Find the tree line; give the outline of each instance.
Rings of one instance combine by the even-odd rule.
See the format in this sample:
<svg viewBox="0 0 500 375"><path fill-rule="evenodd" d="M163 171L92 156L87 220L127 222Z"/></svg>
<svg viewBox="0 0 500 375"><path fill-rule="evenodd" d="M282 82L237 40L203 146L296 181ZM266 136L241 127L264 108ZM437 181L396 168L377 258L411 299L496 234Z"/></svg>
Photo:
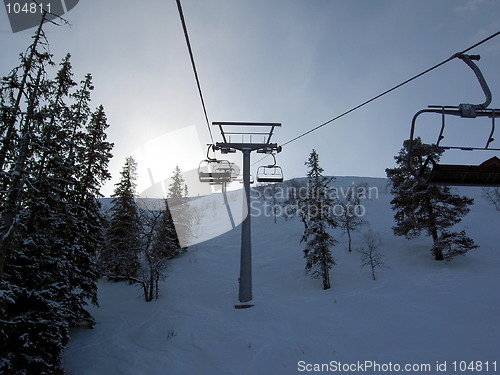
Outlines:
<svg viewBox="0 0 500 375"><path fill-rule="evenodd" d="M163 276L167 262L186 250L180 248L172 215L183 217L180 206L186 198L187 189L177 166L169 192L169 200L157 201L155 207L138 207L135 191L136 163L131 157L127 159L114 193L109 215L102 209L100 188L111 176L108 170L113 144L107 140L108 121L103 105L92 108L91 95L94 88L91 74L87 74L79 83L74 80L70 54L55 64L41 24L38 28L29 47L20 56L20 63L0 80L0 374L63 374L61 363L62 354L69 340L69 328L79 326L93 327L95 321L87 309L89 305L97 305L97 285L102 276L137 283L142 287L146 302L158 298L158 282ZM181 220L178 228L188 230L189 223Z"/></svg>
<svg viewBox="0 0 500 375"><path fill-rule="evenodd" d="M451 231L452 227L459 223L469 212L474 200L457 194L447 186L439 186L422 183L412 175L407 163L409 144L408 139L395 157L396 167L386 169L393 197L391 204L396 225L392 227L395 235L411 239L424 234L431 237L433 242L430 252L437 261L450 260L459 255L464 255L469 251L478 247L465 231ZM331 193L335 177L325 177L319 162L319 156L314 149L305 164L308 168L307 178L305 184L294 180L290 181L292 189L287 189L288 198L281 203L276 197L276 187L270 188L271 213L276 217L277 207L281 205L286 206L285 220L290 217L290 211L300 218L305 227L301 240L305 245L303 252L306 263L305 270L311 277L321 279L325 290L331 288L330 271L336 263L332 250L338 242L330 230L338 228L348 235L348 251L352 252L352 233L368 223L351 209L360 203L359 196L353 192L360 186L352 187L353 194L345 194L344 199L332 199L336 195ZM385 266L378 248L382 245L380 236L370 230L362 235L363 245L358 250L361 254L361 265L371 269L373 279L376 279L376 269ZM443 152L435 145L425 144L418 138L412 141L413 158L410 162L415 170L420 170L429 156L438 161ZM483 189L484 197L497 206L498 198L497 189ZM333 207L342 207L337 214ZM304 190L305 194L295 193Z"/></svg>
<svg viewBox="0 0 500 375"><path fill-rule="evenodd" d="M162 200L154 199L138 205L136 192L137 164L132 157L128 157L121 172L121 177L115 188L109 213L106 234L106 246L101 250L99 262L102 274L111 280L120 281L126 281L140 285L144 293L145 302L149 302L159 297L159 281L162 277L169 261L184 253L187 249L181 247L177 232L189 230L190 225L189 218L185 213L186 208L181 205L187 201L188 189L178 165L174 170L171 183L168 189L167 198Z"/></svg>
<svg viewBox="0 0 500 375"><path fill-rule="evenodd" d="M113 145L107 141L106 132L108 125L104 107L91 108L92 77L89 73L78 83L74 81L69 53L57 65L48 51L48 43L40 24L29 48L20 55L20 64L1 79L0 86L0 283L0 372L7 374L59 374L61 355L69 339L68 328L83 323L93 325L93 319L86 309L87 303L97 304L97 281L100 277L97 265L98 254L104 243L103 218L98 200L100 187L109 177L108 166Z"/></svg>

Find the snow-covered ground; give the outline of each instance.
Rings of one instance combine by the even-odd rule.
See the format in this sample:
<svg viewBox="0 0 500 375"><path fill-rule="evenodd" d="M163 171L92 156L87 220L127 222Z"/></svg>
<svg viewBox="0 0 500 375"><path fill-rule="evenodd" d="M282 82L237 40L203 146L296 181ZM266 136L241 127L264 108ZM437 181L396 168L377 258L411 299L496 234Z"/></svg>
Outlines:
<svg viewBox="0 0 500 375"><path fill-rule="evenodd" d="M65 354L65 367L69 375L270 375L330 372L338 371L354 373L394 373L401 366L401 373L427 374L458 373L464 374L489 373L500 373L500 248L499 244L500 214L482 198L480 189L464 188L459 190L476 200L471 212L460 225L481 247L450 262L435 262L430 253L431 239L424 237L409 241L393 235L391 228L394 224L389 194L384 191L385 179L357 179L379 187L379 197L365 202L368 227L382 236L383 244L380 249L384 256L386 267L378 272L378 279L373 282L369 269L360 269L360 254L347 252L347 236L336 232L339 243L333 250L337 264L331 271L332 289L324 291L320 280L314 280L304 274L303 244L299 242L304 227L298 219L289 221L263 216L252 218L253 283L254 307L240 310L235 309L238 291L240 231L239 227L218 237L190 247L188 253L172 262L168 270L168 277L161 283L159 300L145 304L139 288L122 283L102 281L99 286L100 307L90 309L97 322L93 330L80 329L72 331L70 344ZM457 371L466 364L476 360L475 370ZM360 234L355 234L353 247L361 246ZM343 178L338 183L349 186L349 179ZM408 363L414 371L403 371ZM375 367L357 367L358 363ZM454 371L454 360L458 368Z"/></svg>

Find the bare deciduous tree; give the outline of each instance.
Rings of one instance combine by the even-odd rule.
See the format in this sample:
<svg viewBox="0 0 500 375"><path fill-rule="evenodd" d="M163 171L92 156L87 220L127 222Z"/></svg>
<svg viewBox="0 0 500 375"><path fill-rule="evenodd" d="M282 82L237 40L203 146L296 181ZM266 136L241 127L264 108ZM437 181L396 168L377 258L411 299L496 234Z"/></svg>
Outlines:
<svg viewBox="0 0 500 375"><path fill-rule="evenodd" d="M382 243L381 236L377 233L375 233L371 230L370 230L362 236L362 238L366 246L367 247L362 247L358 250L361 255L361 268L370 267L372 274L373 280L376 280L376 275L375 270L378 268L384 267L383 257L378 250L378 249Z"/></svg>
<svg viewBox="0 0 500 375"><path fill-rule="evenodd" d="M490 203L495 206L496 210L500 212L500 187L483 187L482 189L483 193L483 197Z"/></svg>
<svg viewBox="0 0 500 375"><path fill-rule="evenodd" d="M360 192L368 190L366 183L361 183L354 187L349 188L345 198L339 202L340 207L342 207L342 214L338 217L339 223L340 228L348 235L348 249L350 253L352 250L352 232L357 230L362 225L367 224L367 221L363 220L361 216L358 216L357 212L360 204Z"/></svg>
<svg viewBox="0 0 500 375"><path fill-rule="evenodd" d="M143 223L142 230L143 250L141 256L141 268L139 272L140 279L138 281L142 286L146 302L149 302L158 297L158 282L166 265L167 259L156 251L155 252L154 241L159 228L161 217L163 213L161 210L149 210L147 211L142 211L140 215Z"/></svg>

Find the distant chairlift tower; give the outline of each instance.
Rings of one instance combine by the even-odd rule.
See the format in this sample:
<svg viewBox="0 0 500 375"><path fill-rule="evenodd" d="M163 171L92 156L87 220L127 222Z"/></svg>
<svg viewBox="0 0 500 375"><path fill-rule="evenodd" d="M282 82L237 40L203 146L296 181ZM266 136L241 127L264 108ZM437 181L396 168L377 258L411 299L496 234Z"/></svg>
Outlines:
<svg viewBox="0 0 500 375"><path fill-rule="evenodd" d="M239 301L245 303L252 300L252 278L251 255L251 225L250 202L250 155L253 150L259 153L270 154L281 151L281 147L275 143L271 143L271 138L276 127L280 127L281 123L252 123L244 122L240 123L228 122L213 122L212 125L219 127L223 142L218 142L214 145L216 150L220 150L222 154L234 153L240 150L243 154L243 181L245 198L244 203L247 214L242 223L241 240L240 274L239 283ZM235 306L238 307L249 307L250 305Z"/></svg>

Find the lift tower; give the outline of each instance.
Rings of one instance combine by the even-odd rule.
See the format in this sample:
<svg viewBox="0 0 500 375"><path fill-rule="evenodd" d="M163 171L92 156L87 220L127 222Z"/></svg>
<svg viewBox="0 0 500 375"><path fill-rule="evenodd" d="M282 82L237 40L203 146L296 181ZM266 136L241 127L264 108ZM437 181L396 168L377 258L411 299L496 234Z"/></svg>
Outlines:
<svg viewBox="0 0 500 375"><path fill-rule="evenodd" d="M245 303L252 300L252 278L251 255L251 226L250 203L250 155L253 150L259 153L269 154L281 151L281 147L275 143L271 143L271 138L276 127L280 127L281 123L217 122L211 124L219 128L223 142L218 142L214 145L216 150L220 150L222 154L233 153L240 150L243 154L243 181L245 198L243 204L247 214L242 223L241 238L240 272L239 285L239 301Z"/></svg>

